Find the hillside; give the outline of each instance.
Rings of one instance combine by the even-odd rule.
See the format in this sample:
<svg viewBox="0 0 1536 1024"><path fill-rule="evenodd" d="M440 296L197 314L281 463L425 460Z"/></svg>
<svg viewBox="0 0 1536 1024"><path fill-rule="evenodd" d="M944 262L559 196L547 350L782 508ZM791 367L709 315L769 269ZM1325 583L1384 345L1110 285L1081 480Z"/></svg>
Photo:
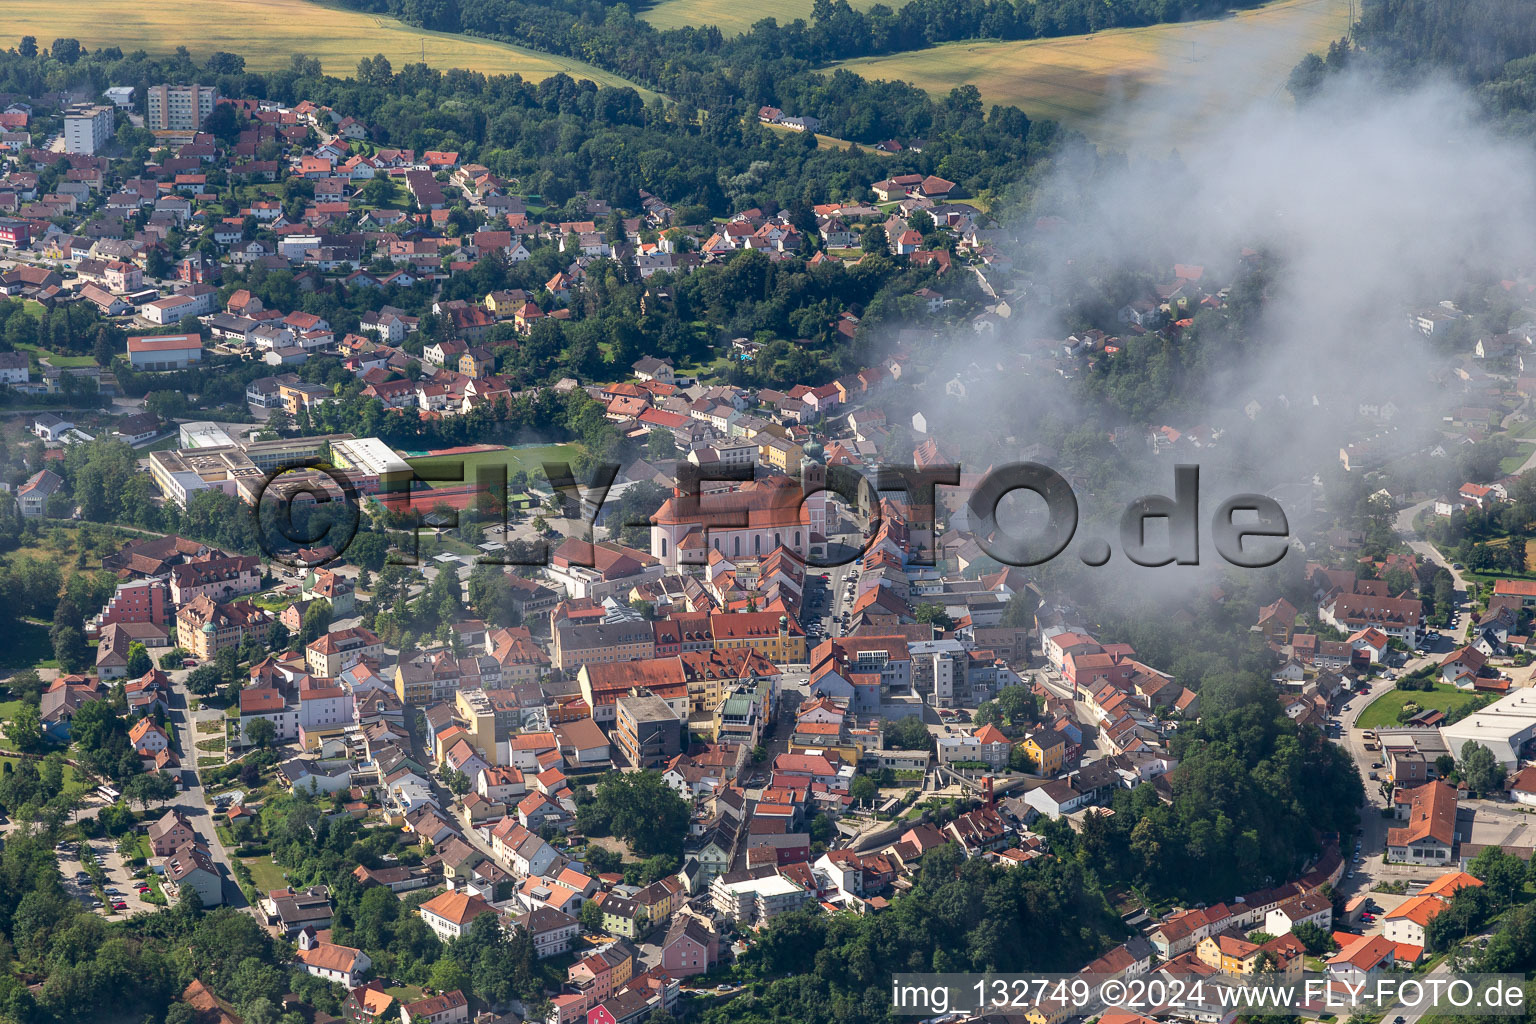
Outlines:
<svg viewBox="0 0 1536 1024"><path fill-rule="evenodd" d="M657 28L665 30L700 25L714 25L727 35L741 34L763 18L773 17L781 26L798 19L811 20L812 0L778 0L742 7L727 0L661 0L640 14L642 19ZM880 1L895 10L903 6L903 0L850 0L850 6L857 10L867 10Z"/></svg>
<svg viewBox="0 0 1536 1024"><path fill-rule="evenodd" d="M958 85L976 85L986 103L1016 104L1032 116L1058 119L1100 141L1117 145L1151 144L1188 136L1202 115L1224 105L1278 93L1298 59L1348 32L1349 0L1280 0L1270 5L1221 19L1113 30L1087 35L1023 41L962 41L888 56L847 61L841 65L867 78L905 80L940 97ZM1179 98L1179 109L1162 118L1147 118L1130 103L1151 87Z"/></svg>
<svg viewBox="0 0 1536 1024"><path fill-rule="evenodd" d="M74 37L88 48L117 46L126 52L139 48L152 53L167 53L184 44L195 59L221 49L242 55L249 70L260 71L286 66L293 53L318 58L326 73L351 76L359 60L382 52L396 68L423 58L435 68L463 67L487 73L518 74L535 82L561 72L607 85L632 84L583 62L496 42L412 28L392 18L333 8L303 0L132 0L119 3L106 0L75 0L67 5L50 0L8 0L5 6L6 46L25 34L34 36L45 46L56 37Z"/></svg>

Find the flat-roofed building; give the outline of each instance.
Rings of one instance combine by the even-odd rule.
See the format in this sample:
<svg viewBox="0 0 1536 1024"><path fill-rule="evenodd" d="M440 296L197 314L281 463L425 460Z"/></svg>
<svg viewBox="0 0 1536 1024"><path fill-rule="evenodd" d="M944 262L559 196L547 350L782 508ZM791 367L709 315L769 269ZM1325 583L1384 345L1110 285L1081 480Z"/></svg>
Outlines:
<svg viewBox="0 0 1536 1024"><path fill-rule="evenodd" d="M683 724L668 702L656 696L646 694L619 698L616 703L616 724L614 735L630 766L638 768L657 768L681 752Z"/></svg>
<svg viewBox="0 0 1536 1024"><path fill-rule="evenodd" d="M1520 759L1521 752L1536 736L1536 688L1527 687L1514 690L1509 695L1455 723L1441 728L1440 733L1451 754L1459 759L1465 742L1471 741L1488 748L1506 769L1514 767Z"/></svg>
<svg viewBox="0 0 1536 1024"><path fill-rule="evenodd" d="M180 370L201 362L202 342L200 335L192 334L130 337L127 341L127 352L131 366L136 370L145 371Z"/></svg>
<svg viewBox="0 0 1536 1024"><path fill-rule="evenodd" d="M113 106L108 105L79 104L66 108L64 116L64 130L65 153L93 155L103 149L112 139L115 131Z"/></svg>

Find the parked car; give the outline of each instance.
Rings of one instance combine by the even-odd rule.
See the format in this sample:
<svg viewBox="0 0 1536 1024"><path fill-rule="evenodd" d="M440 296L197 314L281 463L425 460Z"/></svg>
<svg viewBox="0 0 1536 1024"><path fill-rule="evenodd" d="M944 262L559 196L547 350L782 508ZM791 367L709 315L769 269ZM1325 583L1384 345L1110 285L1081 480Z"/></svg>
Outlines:
<svg viewBox="0 0 1536 1024"><path fill-rule="evenodd" d="M1368 772L1368 777L1370 780L1375 781L1379 778L1378 772L1374 771Z"/></svg>

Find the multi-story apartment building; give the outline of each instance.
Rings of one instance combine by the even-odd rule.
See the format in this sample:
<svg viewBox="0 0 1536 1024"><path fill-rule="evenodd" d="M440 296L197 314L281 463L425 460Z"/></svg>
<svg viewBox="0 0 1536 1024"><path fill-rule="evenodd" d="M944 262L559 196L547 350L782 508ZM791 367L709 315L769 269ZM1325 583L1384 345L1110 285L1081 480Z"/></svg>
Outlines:
<svg viewBox="0 0 1536 1024"><path fill-rule="evenodd" d="M630 766L638 768L657 768L681 752L683 724L668 702L655 695L620 697L616 703L616 724L614 735L619 748L623 751Z"/></svg>
<svg viewBox="0 0 1536 1024"><path fill-rule="evenodd" d="M161 84L146 88L146 110L145 127L150 130L197 131L212 113L218 99L217 91L209 86L195 85L171 85Z"/></svg>
<svg viewBox="0 0 1536 1024"><path fill-rule="evenodd" d="M317 638L306 647L306 663L311 673L320 676L333 677L358 664L365 659L376 660L382 655L384 648L382 640L364 627L358 626L332 632Z"/></svg>
<svg viewBox="0 0 1536 1024"><path fill-rule="evenodd" d="M125 581L117 586L117 590L91 624L92 628L99 630L114 623L151 623L162 626L169 622L172 608L166 583L158 578Z"/></svg>
<svg viewBox="0 0 1536 1024"><path fill-rule="evenodd" d="M64 130L65 152L72 154L94 155L104 149L113 137L115 129L113 108L109 105L78 104L67 108L64 115Z"/></svg>

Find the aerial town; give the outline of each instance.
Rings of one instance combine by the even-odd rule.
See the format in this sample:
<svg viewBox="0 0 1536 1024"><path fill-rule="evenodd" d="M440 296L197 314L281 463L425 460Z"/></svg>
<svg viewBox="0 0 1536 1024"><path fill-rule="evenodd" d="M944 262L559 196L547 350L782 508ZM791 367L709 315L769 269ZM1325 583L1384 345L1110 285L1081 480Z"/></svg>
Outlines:
<svg viewBox="0 0 1536 1024"><path fill-rule="evenodd" d="M147 1020L155 1024L879 1022L892 972L1052 972L1098 978L1374 977L1536 969L1530 860L1536 849L1536 568L1526 554L1536 516L1536 275L1512 262L1486 294L1446 287L1396 307L1384 334L1432 353L1413 382L1335 380L1310 396L1262 379L1206 406L1170 399L1196 370L1152 365L1169 351L1249 328L1281 272L1260 245L1146 260L1135 274L1020 283L1016 273L1071 231L1046 215L1024 222L956 156L953 126L846 147L773 202L768 159L713 184L713 204L602 177L509 170L539 117L600 119L611 88L519 84L530 112L499 140L393 123L387 99L348 90L410 88L380 55L346 85L301 68L231 95L233 54L165 80L112 76L100 50L90 80L7 71L0 93L0 662L0 1021ZM1258 440L1328 420L1309 469L1260 477L1288 514L1275 565L1217 570L1165 591L1116 560L1010 565L972 497L1006 463L1052 464L1087 505L1125 497L1111 478L1133 458L1150 490L1171 491L1175 463L1243 471ZM933 1022L1231 1023L1242 1014L1217 1002L1092 1013L1066 999L1038 998L1006 1010L923 1014ZM789 90L728 127L786 152L843 123ZM1074 310L1065 329L1046 329L1036 311L1054 298ZM1032 397L995 413L999 387Z"/></svg>

